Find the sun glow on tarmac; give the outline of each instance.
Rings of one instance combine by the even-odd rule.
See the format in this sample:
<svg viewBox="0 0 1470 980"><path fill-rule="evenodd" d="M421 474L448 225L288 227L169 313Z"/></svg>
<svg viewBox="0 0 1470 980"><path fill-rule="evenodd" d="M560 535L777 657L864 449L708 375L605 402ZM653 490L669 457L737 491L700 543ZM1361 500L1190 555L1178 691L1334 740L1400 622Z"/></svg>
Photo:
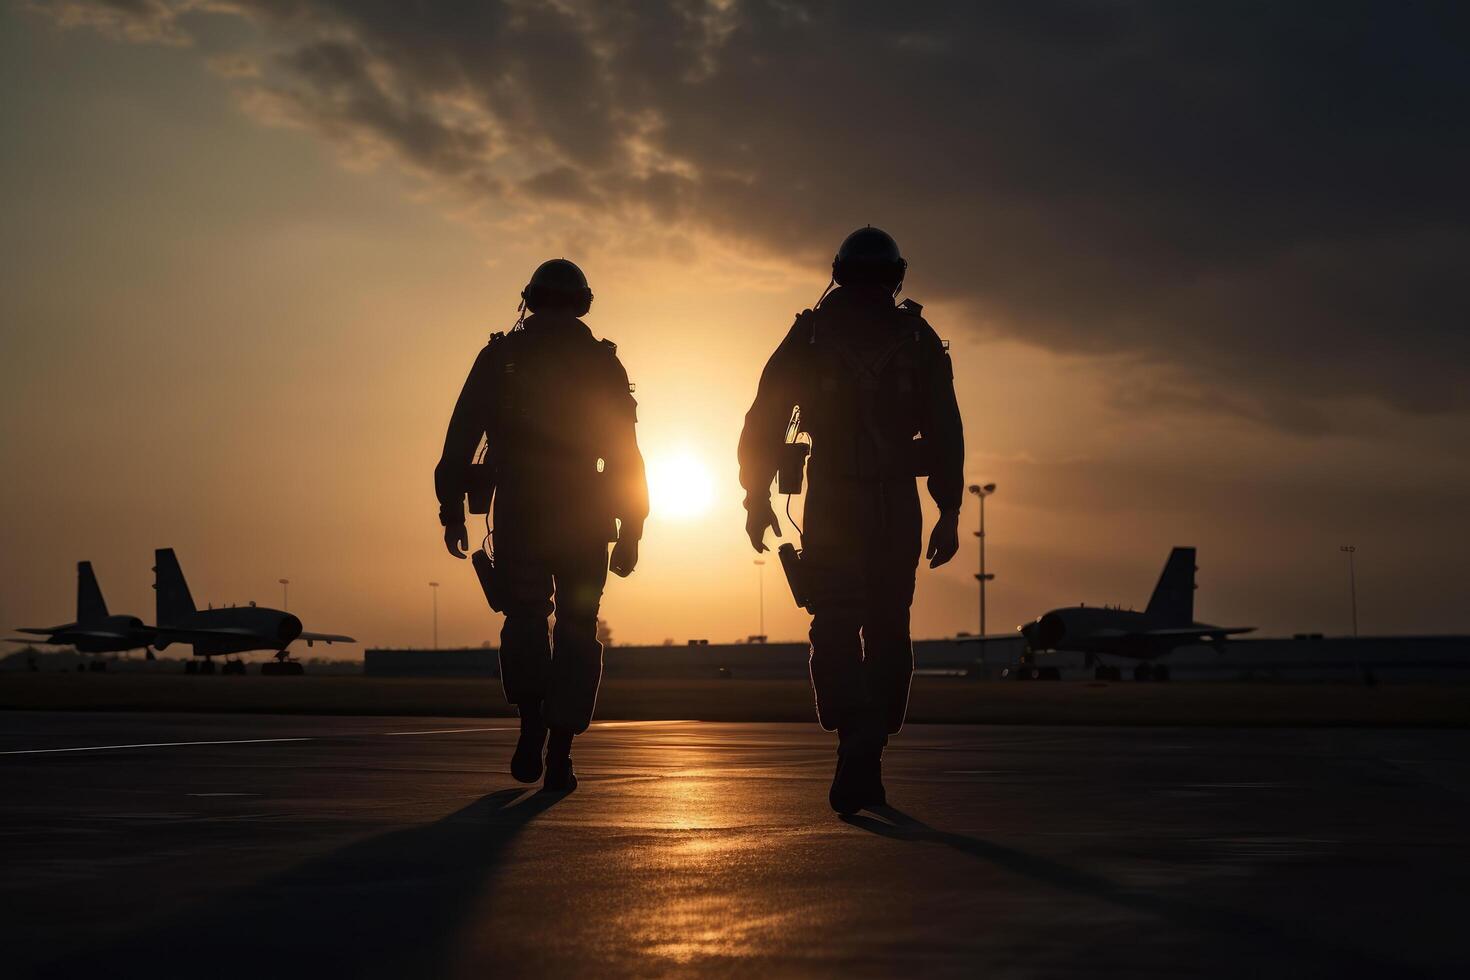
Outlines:
<svg viewBox="0 0 1470 980"><path fill-rule="evenodd" d="M653 517L678 521L694 520L708 513L713 505L715 494L714 481L711 469L703 459L692 451L682 450L650 459L647 464L651 512Z"/></svg>

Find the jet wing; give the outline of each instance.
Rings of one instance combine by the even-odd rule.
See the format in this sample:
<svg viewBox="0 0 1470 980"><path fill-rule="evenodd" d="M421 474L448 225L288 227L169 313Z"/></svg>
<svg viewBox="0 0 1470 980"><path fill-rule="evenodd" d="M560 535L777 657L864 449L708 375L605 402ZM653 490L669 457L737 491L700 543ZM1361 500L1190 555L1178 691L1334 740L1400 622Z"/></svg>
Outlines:
<svg viewBox="0 0 1470 980"><path fill-rule="evenodd" d="M240 627L227 627L200 629L161 627L150 631L157 634L159 638L165 638L174 643L189 643L196 639L206 639L222 637L248 638L265 640L266 638L258 631Z"/></svg>
<svg viewBox="0 0 1470 980"><path fill-rule="evenodd" d="M261 649L269 647L274 641L257 631L242 627L226 627L201 629L193 628L184 628L178 629L163 627L156 630L158 638L174 643L192 643L196 641L220 638L236 638L258 640L267 645ZM302 632L296 639L304 640L310 643L319 641L330 644L334 642L356 643L356 639L347 635L306 632Z"/></svg>
<svg viewBox="0 0 1470 980"><path fill-rule="evenodd" d="M146 626L125 632L67 627L52 631L46 631L23 628L17 628L16 632L33 634L32 638L5 638L7 642L34 643L51 643L59 645L69 645L77 638L125 641L153 636L158 632Z"/></svg>
<svg viewBox="0 0 1470 980"><path fill-rule="evenodd" d="M1139 641L1202 638L1218 640L1227 636L1255 631L1256 627L1216 627L1201 625L1193 627L1167 628L1144 630L1123 630L1112 628L1102 628L1091 631L1085 636L1088 641L1100 640Z"/></svg>
<svg viewBox="0 0 1470 980"><path fill-rule="evenodd" d="M68 637L84 637L89 638L127 640L137 637L154 635L157 631L146 627L126 632L83 629L69 629L63 632Z"/></svg>
<svg viewBox="0 0 1470 980"><path fill-rule="evenodd" d="M1183 637L1198 636L1221 637L1252 632L1257 627L1201 627L1197 628L1175 628L1141 631L1133 635L1149 637Z"/></svg>

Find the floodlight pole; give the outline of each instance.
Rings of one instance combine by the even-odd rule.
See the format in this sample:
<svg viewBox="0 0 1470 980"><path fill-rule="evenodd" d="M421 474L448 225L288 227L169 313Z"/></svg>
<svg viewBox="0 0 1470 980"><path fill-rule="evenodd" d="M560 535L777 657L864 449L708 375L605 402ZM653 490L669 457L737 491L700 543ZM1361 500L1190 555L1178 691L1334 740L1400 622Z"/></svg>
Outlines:
<svg viewBox="0 0 1470 980"><path fill-rule="evenodd" d="M986 561L985 498L995 492L997 484L990 483L983 485L972 485L968 488L970 493L977 497L979 504L979 523L977 532L974 532L979 541L979 570L976 576L979 584L979 640L983 657L987 628L986 611L986 588L988 581L993 580L994 575L987 572Z"/></svg>
<svg viewBox="0 0 1470 980"><path fill-rule="evenodd" d="M283 586L283 611L289 611L289 588L290 580L286 578L282 578L277 581Z"/></svg>
<svg viewBox="0 0 1470 980"><path fill-rule="evenodd" d="M1356 550L1354 545L1340 546L1340 551L1347 554L1350 574L1350 591L1353 637L1358 637L1358 621L1356 599L1355 566L1354 558Z"/></svg>

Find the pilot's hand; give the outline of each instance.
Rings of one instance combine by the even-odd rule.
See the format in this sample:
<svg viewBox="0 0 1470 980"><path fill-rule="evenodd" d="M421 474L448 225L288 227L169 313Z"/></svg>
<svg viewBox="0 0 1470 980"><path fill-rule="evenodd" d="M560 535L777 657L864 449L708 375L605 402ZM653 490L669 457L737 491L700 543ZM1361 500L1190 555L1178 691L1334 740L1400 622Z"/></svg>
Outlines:
<svg viewBox="0 0 1470 980"><path fill-rule="evenodd" d="M959 512L941 512L933 528L925 555L930 561L930 568L937 568L949 562L955 555L959 547L958 526Z"/></svg>
<svg viewBox="0 0 1470 980"><path fill-rule="evenodd" d="M753 548L758 552L765 552L769 550L764 542L764 535L767 528L771 529L779 539L782 535L778 519L768 499L763 502L752 502L747 505L746 532Z"/></svg>
<svg viewBox="0 0 1470 980"><path fill-rule="evenodd" d="M639 559L639 541L634 539L620 538L613 547L609 565L610 570L616 575L626 578L634 571Z"/></svg>
<svg viewBox="0 0 1470 980"><path fill-rule="evenodd" d="M461 560L467 557L468 544L468 535L466 525L462 523L448 525L444 529L444 541L447 549L451 555Z"/></svg>

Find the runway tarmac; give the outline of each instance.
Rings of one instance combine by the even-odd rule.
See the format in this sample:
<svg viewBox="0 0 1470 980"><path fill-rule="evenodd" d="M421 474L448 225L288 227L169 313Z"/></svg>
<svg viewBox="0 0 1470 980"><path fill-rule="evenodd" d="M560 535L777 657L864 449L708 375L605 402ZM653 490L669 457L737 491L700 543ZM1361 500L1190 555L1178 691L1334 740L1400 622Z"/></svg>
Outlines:
<svg viewBox="0 0 1470 980"><path fill-rule="evenodd" d="M1463 939L1470 882L1470 731L910 726L888 750L889 809L841 821L826 806L833 742L813 725L668 722L600 723L576 745L581 787L568 797L534 793L510 780L507 763L515 732L503 720L0 712L1 962L5 976L750 976L1219 977L1466 976L1470 947Z"/></svg>

